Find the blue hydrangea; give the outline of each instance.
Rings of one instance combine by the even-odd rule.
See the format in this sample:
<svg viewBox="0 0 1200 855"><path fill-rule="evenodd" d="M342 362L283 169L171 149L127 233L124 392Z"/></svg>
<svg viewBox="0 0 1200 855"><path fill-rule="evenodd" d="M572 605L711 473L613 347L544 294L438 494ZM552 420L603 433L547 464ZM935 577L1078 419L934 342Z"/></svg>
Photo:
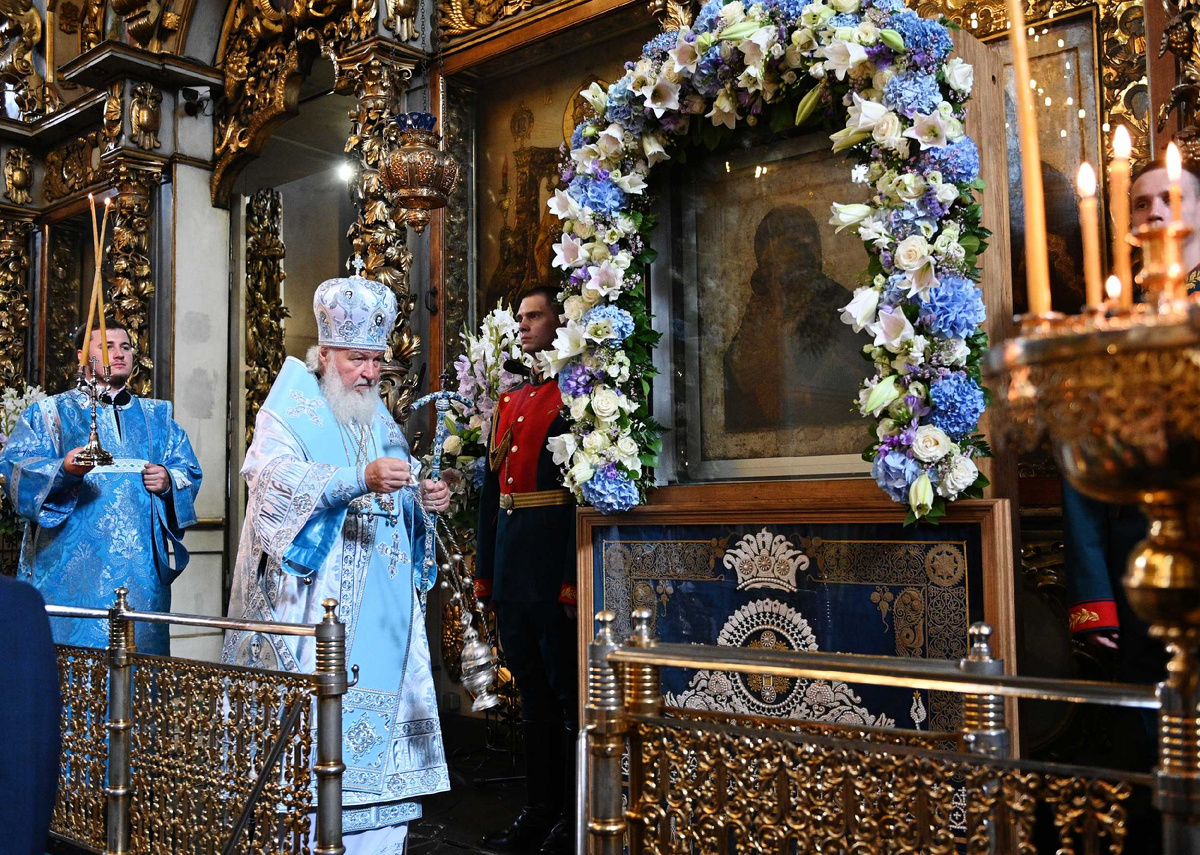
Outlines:
<svg viewBox="0 0 1200 855"><path fill-rule="evenodd" d="M714 98L720 92L724 85L720 77L720 73L725 65L719 46L713 45L698 60L695 74L691 82L697 92L707 98Z"/></svg>
<svg viewBox="0 0 1200 855"><path fill-rule="evenodd" d="M881 489L897 502L906 502L910 485L919 477L924 470L917 461L905 453L893 450L889 451L881 451L873 462L872 475Z"/></svg>
<svg viewBox="0 0 1200 855"><path fill-rule="evenodd" d="M613 214L625 206L625 194L608 179L597 179L584 175L576 175L568 185L568 194L579 204L590 208L595 212Z"/></svg>
<svg viewBox="0 0 1200 855"><path fill-rule="evenodd" d="M852 13L842 13L832 16L827 25L832 28L853 28L859 25L861 21L860 16Z"/></svg>
<svg viewBox="0 0 1200 855"><path fill-rule="evenodd" d="M945 378L932 384L930 388L930 397L933 404L932 423L940 428L955 440L960 440L972 433L975 429L984 410L984 394L978 383L963 372L954 372Z"/></svg>
<svg viewBox="0 0 1200 855"><path fill-rule="evenodd" d="M906 301L908 295L907 276L904 272L897 272L890 275L880 298L880 306L885 307L894 307Z"/></svg>
<svg viewBox="0 0 1200 855"><path fill-rule="evenodd" d="M605 340L609 343L622 343L634 330L634 322L630 312L613 305L602 305L589 310L582 318L585 325L599 321L609 321L613 332L613 337Z"/></svg>
<svg viewBox="0 0 1200 855"><path fill-rule="evenodd" d="M980 167L979 152L976 143L969 137L965 136L947 146L930 148L921 155L921 165L926 172L934 170L940 171L944 181L960 184L970 184L978 178Z"/></svg>
<svg viewBox="0 0 1200 855"><path fill-rule="evenodd" d="M866 4L875 9L888 12L894 12L899 11L905 8L904 3L900 0L868 0L870 1Z"/></svg>
<svg viewBox="0 0 1200 855"><path fill-rule="evenodd" d="M907 71L893 77L884 87L884 103L888 108L909 118L918 113L929 114L935 111L942 98L939 86L935 77L922 71Z"/></svg>
<svg viewBox="0 0 1200 855"><path fill-rule="evenodd" d="M910 64L931 72L948 57L953 47L952 41L945 27L937 21L923 18L911 11L905 10L891 16L891 28L899 32L904 41Z"/></svg>
<svg viewBox="0 0 1200 855"><path fill-rule="evenodd" d="M570 145L572 150L577 150L583 147L585 143L585 138L583 134L584 129L588 127L590 123L585 121L577 125L571 135Z"/></svg>
<svg viewBox="0 0 1200 855"><path fill-rule="evenodd" d="M637 489L633 482L621 474L615 463L609 463L597 470L589 480L582 485L582 492L584 500L604 513L622 512L638 505L639 497Z"/></svg>
<svg viewBox="0 0 1200 855"><path fill-rule="evenodd" d="M693 31L697 33L704 33L712 30L724 5L722 0L709 0L702 7L692 26Z"/></svg>
<svg viewBox="0 0 1200 855"><path fill-rule="evenodd" d="M979 290L973 281L958 274L944 274L939 277L939 284L929 290L927 301L921 305L919 318L926 328L948 338L968 338L986 318L986 310Z"/></svg>
<svg viewBox="0 0 1200 855"><path fill-rule="evenodd" d="M643 55L659 62L667 56L667 52L675 47L678 39L679 30L669 30L659 34L645 44L642 51Z"/></svg>
<svg viewBox="0 0 1200 855"><path fill-rule="evenodd" d="M630 78L626 76L612 85L608 91L608 98L606 112L606 117L609 122L616 122L632 133L639 134L643 131L645 124L644 101L641 95L630 90Z"/></svg>
<svg viewBox="0 0 1200 855"><path fill-rule="evenodd" d="M775 12L780 23L790 26L798 20L805 5L807 5L807 0L764 0L763 5L768 13Z"/></svg>
<svg viewBox="0 0 1200 855"><path fill-rule="evenodd" d="M576 397L582 396L589 393L595 384L595 375L581 363L572 363L560 372L558 376L558 385L561 392L565 395Z"/></svg>
<svg viewBox="0 0 1200 855"><path fill-rule="evenodd" d="M931 224L929 219L925 216L924 212L914 205L907 205L894 209L888 214L888 227L897 242L901 241L915 234L922 233L921 224Z"/></svg>

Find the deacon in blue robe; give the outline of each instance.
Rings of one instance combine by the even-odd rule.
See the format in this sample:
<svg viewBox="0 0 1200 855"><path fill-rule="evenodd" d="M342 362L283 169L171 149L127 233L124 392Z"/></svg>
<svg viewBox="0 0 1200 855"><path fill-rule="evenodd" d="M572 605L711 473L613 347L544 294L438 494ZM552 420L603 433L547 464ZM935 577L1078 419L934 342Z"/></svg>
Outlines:
<svg viewBox="0 0 1200 855"><path fill-rule="evenodd" d="M182 540L184 529L196 523L194 503L203 476L185 431L173 420L171 402L137 397L124 388L133 361L127 331L112 323L106 329L112 368L111 387L97 413L99 442L114 458L114 464L73 475L70 456L88 442L91 416L88 395L76 389L35 402L22 414L0 457L0 468L12 506L26 522L17 577L33 584L49 604L102 608L112 606L118 586L128 588L128 600L135 610L170 611L170 585L189 562ZM108 643L108 621L58 618L51 621L56 643L104 648ZM142 653L169 655L169 628L165 625L137 623L136 644ZM91 352L99 363L100 332L93 332ZM79 331L76 344L82 345L83 330Z"/></svg>
<svg viewBox="0 0 1200 855"><path fill-rule="evenodd" d="M421 815L419 797L449 788L424 621L424 599L434 580L435 568L424 566L427 508L441 510L449 497L445 486L428 481L417 490L416 467L402 432L378 396L379 367L396 312L395 296L384 285L355 276L322 283L315 295L320 347L310 350L308 365L289 356L257 417L254 438L241 472L250 490L228 614L233 617L310 624L322 621L326 597L338 600L337 615L346 625L347 662L360 667L358 682L343 698L343 827L347 852L369 854L402 851L407 822ZM230 631L221 658L228 663L311 673L315 668L315 640ZM393 479L381 486L378 473L387 470Z"/></svg>

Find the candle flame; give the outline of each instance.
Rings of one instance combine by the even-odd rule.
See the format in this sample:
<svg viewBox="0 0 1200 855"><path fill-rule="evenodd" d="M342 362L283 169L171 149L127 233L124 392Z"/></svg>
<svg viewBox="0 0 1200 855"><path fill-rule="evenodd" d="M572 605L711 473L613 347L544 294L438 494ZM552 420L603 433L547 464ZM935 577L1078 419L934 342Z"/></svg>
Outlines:
<svg viewBox="0 0 1200 855"><path fill-rule="evenodd" d="M1129 133L1124 125L1119 125L1113 135L1113 149L1115 157L1121 159L1129 159L1132 149L1132 143Z"/></svg>
<svg viewBox="0 0 1200 855"><path fill-rule="evenodd" d="M1109 299L1114 301L1118 299L1122 290L1121 280L1116 275L1110 275L1106 281L1106 293Z"/></svg>
<svg viewBox="0 0 1200 855"><path fill-rule="evenodd" d="M1176 144L1172 142L1167 146L1166 160L1168 177L1170 181L1175 182L1180 180L1182 172L1182 165L1180 152Z"/></svg>
<svg viewBox="0 0 1200 855"><path fill-rule="evenodd" d="M1097 187L1095 172L1089 163L1083 162L1078 171L1077 186L1080 196L1085 197L1091 197L1095 195Z"/></svg>

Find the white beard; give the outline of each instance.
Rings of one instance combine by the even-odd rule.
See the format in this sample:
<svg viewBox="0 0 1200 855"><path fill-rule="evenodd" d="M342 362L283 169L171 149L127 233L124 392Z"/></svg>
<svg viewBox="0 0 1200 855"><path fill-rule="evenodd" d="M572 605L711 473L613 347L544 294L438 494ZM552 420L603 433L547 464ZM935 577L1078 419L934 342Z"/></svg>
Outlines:
<svg viewBox="0 0 1200 855"><path fill-rule="evenodd" d="M337 421L345 425L370 426L378 409L379 399L378 381L369 386L347 389L335 371L327 371L318 378L321 390Z"/></svg>

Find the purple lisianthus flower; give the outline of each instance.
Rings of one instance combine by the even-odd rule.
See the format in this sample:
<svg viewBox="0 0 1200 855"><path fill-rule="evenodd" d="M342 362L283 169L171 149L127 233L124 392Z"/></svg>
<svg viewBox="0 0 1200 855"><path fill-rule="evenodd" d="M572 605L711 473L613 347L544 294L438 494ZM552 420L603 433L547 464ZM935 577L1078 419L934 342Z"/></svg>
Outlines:
<svg viewBox="0 0 1200 855"><path fill-rule="evenodd" d="M569 365L558 374L558 386L563 394L573 397L578 397L590 393L595 383L596 376L581 363L576 362Z"/></svg>
<svg viewBox="0 0 1200 855"><path fill-rule="evenodd" d="M930 148L921 155L921 166L926 171L937 170L941 172L943 180L957 184L970 184L978 178L980 167L979 151L975 142L969 137L965 136L947 146Z"/></svg>
<svg viewBox="0 0 1200 855"><path fill-rule="evenodd" d="M981 387L964 372L953 372L943 379L932 384L930 388L930 397L933 404L932 423L940 428L955 440L960 440L974 431L984 410L984 396Z"/></svg>
<svg viewBox="0 0 1200 855"><path fill-rule="evenodd" d="M872 475L881 489L897 502L906 502L910 485L922 474L922 468L917 461L908 454L897 450L883 452L877 455L872 467Z"/></svg>
<svg viewBox="0 0 1200 855"><path fill-rule="evenodd" d="M900 33L911 65L931 72L948 57L953 47L952 41L945 27L937 21L921 17L912 11L905 10L894 13L890 22L891 28Z"/></svg>
<svg viewBox="0 0 1200 855"><path fill-rule="evenodd" d="M937 286L930 289L927 299L920 307L919 321L928 329L948 338L969 338L986 318L986 310L979 290L973 281L964 276L952 273L942 275Z"/></svg>
<svg viewBox="0 0 1200 855"><path fill-rule="evenodd" d="M582 485L583 499L604 513L610 513L628 510L638 503L639 497L636 486L619 471L615 463L608 463L598 469L588 481Z"/></svg>
<svg viewBox="0 0 1200 855"><path fill-rule="evenodd" d="M940 88L935 77L922 71L906 71L894 77L886 83L883 92L885 106L910 119L917 113L930 114L934 112L942 99Z"/></svg>

